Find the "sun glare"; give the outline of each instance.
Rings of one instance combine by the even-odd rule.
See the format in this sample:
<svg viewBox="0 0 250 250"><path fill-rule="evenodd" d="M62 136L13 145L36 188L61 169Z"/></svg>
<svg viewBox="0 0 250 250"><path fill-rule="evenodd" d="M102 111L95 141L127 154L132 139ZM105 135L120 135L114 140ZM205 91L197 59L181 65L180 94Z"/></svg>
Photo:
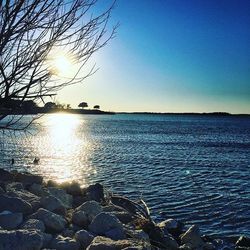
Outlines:
<svg viewBox="0 0 250 250"><path fill-rule="evenodd" d="M62 75L66 73L64 72L68 72L72 66L72 64L68 58L64 55L60 55L54 59L54 65L59 75Z"/></svg>
<svg viewBox="0 0 250 250"><path fill-rule="evenodd" d="M76 70L75 69L75 63L73 59L73 56L68 53L66 53L62 51L55 50L51 52L48 57L48 62L50 69L55 76L62 77L70 78L70 77L74 76Z"/></svg>

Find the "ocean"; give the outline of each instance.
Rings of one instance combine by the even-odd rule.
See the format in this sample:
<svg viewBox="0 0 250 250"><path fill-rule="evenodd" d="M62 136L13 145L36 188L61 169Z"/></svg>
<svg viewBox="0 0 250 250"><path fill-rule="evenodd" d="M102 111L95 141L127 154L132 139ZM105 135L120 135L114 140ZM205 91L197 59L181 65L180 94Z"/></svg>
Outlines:
<svg viewBox="0 0 250 250"><path fill-rule="evenodd" d="M47 179L52 179L59 182L77 180L83 185L88 185L100 181L108 190L135 200L142 199L148 204L155 222L170 218L178 219L188 225L197 224L203 233L223 238L244 234L250 236L250 179L249 175L250 161L250 117L222 116L182 115L148 115L128 114L106 115L82 115L58 113L45 115L32 125L26 133L18 132L14 134L6 132L0 134L0 166L8 170L26 171L42 175ZM35 156L40 158L39 164L33 164ZM26 122L30 117L26 116L21 122ZM13 157L14 165L10 164Z"/></svg>

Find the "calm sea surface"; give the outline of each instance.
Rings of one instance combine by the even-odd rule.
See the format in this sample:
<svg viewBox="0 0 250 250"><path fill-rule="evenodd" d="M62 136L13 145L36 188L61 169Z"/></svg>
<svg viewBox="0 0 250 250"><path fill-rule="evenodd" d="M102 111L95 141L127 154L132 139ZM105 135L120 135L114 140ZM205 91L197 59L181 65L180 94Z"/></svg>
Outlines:
<svg viewBox="0 0 250 250"><path fill-rule="evenodd" d="M0 165L6 169L14 169L41 174L47 178L56 180L60 182L75 179L86 185L99 181L112 191L134 199L143 198L151 209L151 213L156 220L171 218L179 219L188 224L197 223L204 233L222 236L233 236L241 234L250 235L250 118L201 116L147 115L103 115L98 116L90 115L53 114L43 116L39 121L39 125L35 124L29 129L31 134L25 133L0 135ZM33 165L34 157L40 157L40 165ZM11 158L15 159L15 165L10 164Z"/></svg>

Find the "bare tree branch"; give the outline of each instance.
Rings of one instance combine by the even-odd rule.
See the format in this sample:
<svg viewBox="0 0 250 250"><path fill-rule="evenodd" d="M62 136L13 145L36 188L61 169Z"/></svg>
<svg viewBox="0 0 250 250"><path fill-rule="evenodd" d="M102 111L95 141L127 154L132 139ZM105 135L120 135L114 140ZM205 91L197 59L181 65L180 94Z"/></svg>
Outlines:
<svg viewBox="0 0 250 250"><path fill-rule="evenodd" d="M0 121L5 118L8 113L11 114L15 111L15 107L8 105L13 100L18 100L18 109L28 99L35 101L44 97L55 95L57 91L66 86L82 82L87 77L91 75L96 71L92 68L88 73L83 74L83 71L89 59L93 54L106 45L108 41L114 37L117 26L113 27L108 31L108 24L114 4L105 11L100 14L95 14L96 0L4 0L0 2L0 115ZM69 76L59 76L53 64L53 52L60 51L70 57L76 68L74 74ZM14 124L13 120L4 126L9 129Z"/></svg>

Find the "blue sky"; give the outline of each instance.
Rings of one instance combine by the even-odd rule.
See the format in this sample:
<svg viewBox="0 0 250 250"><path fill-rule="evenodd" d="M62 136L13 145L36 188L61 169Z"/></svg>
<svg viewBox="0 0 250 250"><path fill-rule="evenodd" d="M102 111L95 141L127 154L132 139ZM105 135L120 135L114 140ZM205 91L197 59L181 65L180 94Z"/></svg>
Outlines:
<svg viewBox="0 0 250 250"><path fill-rule="evenodd" d="M60 92L58 100L65 103L71 103L74 107L83 100L88 102L90 106L98 103L103 110L124 111L182 112L202 112L225 111L235 113L250 113L250 1L246 0L233 1L207 0L192 1L178 0L118 0L112 16L112 23L120 22L116 38L109 43L106 47L92 58L90 64L95 62L100 69L97 73L82 84L69 87ZM107 0L100 3L105 5Z"/></svg>

